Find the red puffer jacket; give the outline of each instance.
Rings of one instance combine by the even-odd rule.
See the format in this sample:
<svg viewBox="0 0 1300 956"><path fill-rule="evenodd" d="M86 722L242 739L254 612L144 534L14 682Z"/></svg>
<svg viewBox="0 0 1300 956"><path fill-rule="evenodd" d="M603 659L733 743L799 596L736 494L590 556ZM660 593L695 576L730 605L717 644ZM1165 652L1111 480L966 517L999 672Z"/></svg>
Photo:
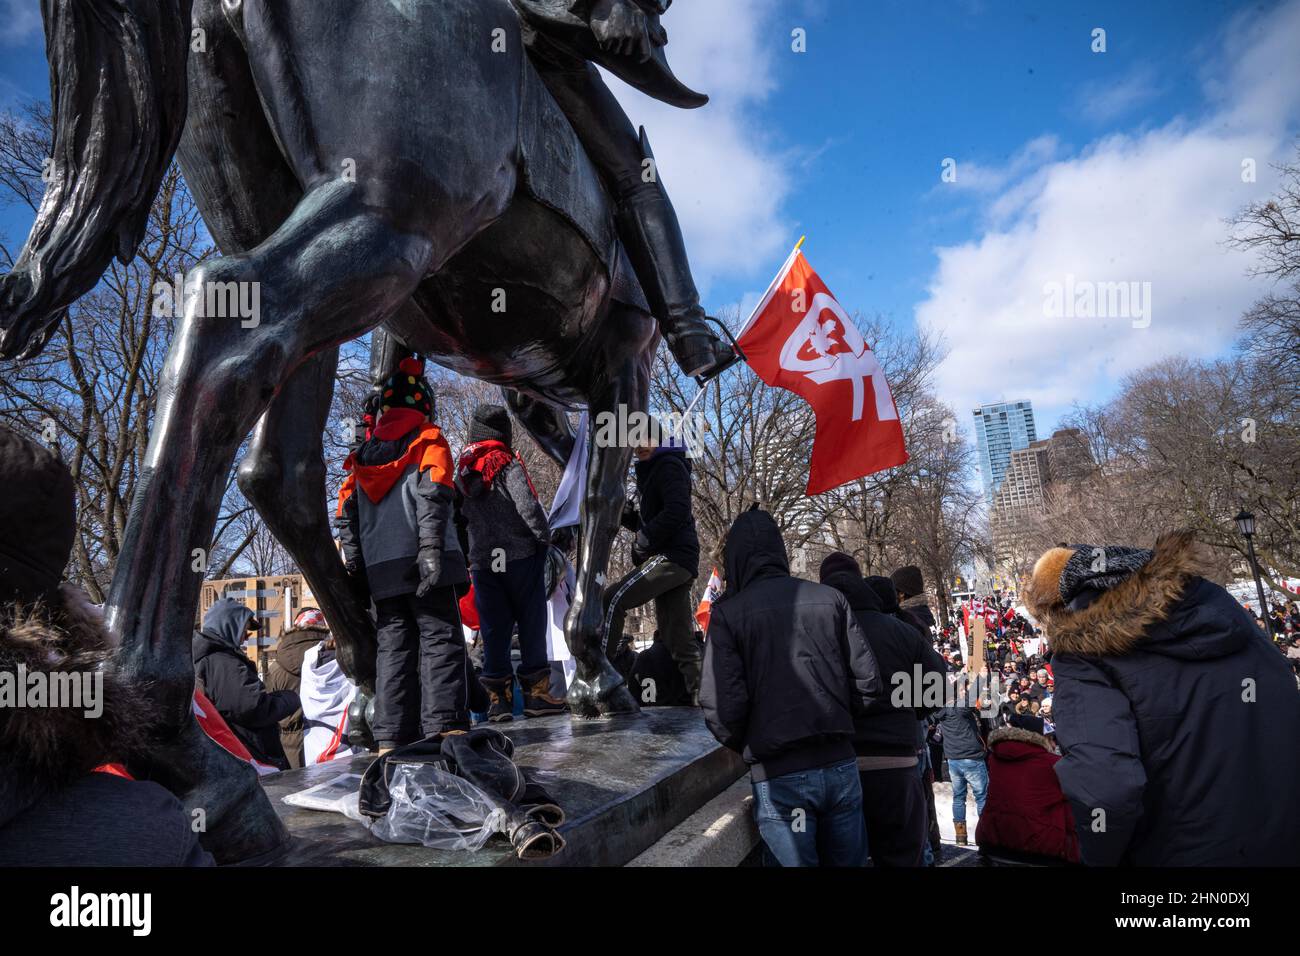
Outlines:
<svg viewBox="0 0 1300 956"><path fill-rule="evenodd" d="M1077 864L1080 859L1073 815L1053 769L1060 756L1052 752L1046 737L1023 729L1007 727L996 730L990 735L987 760L989 783L986 803L975 834L977 844L986 852L1009 851L1013 854Z"/></svg>

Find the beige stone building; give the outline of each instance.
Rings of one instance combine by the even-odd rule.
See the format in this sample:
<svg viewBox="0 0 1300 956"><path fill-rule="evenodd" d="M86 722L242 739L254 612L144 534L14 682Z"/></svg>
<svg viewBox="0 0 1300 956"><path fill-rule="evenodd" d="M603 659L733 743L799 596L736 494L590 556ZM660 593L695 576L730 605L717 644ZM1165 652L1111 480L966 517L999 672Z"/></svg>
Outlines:
<svg viewBox="0 0 1300 956"><path fill-rule="evenodd" d="M290 627L295 616L305 607L318 607L304 576L299 574L233 578L203 581L196 627L200 625L203 617L216 601L226 596L243 603L255 613L260 628L245 645L245 651L263 677L274 658L274 649L281 636Z"/></svg>

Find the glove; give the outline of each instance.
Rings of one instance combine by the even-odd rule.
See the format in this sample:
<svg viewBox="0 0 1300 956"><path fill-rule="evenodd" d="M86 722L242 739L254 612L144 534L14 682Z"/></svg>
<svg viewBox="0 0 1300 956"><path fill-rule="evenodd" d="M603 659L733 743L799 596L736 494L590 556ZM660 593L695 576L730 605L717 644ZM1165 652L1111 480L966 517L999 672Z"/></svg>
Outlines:
<svg viewBox="0 0 1300 956"><path fill-rule="evenodd" d="M364 569L357 560L345 562L345 569L350 588L354 596L363 607L368 607L371 601L371 597L367 578Z"/></svg>
<svg viewBox="0 0 1300 956"><path fill-rule="evenodd" d="M634 564L639 565L650 557L651 544L643 531L638 533L632 546L631 553Z"/></svg>
<svg viewBox="0 0 1300 956"><path fill-rule="evenodd" d="M629 500L625 504L620 519L621 526L635 533L640 530L640 517L635 503Z"/></svg>
<svg viewBox="0 0 1300 956"><path fill-rule="evenodd" d="M574 531L574 527L568 527L558 528L551 531L550 540L552 544L563 552L568 552L573 546L575 538Z"/></svg>
<svg viewBox="0 0 1300 956"><path fill-rule="evenodd" d="M429 548L421 550L417 564L420 581L416 591L417 596L423 598L434 588L441 573L441 551Z"/></svg>

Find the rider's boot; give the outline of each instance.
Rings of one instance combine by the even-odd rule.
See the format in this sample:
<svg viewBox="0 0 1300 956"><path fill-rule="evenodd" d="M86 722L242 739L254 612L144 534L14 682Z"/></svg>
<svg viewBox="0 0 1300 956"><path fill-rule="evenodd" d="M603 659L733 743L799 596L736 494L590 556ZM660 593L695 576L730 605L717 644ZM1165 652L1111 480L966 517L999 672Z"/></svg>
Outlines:
<svg viewBox="0 0 1300 956"><path fill-rule="evenodd" d="M658 182L636 188L623 198L618 210L618 231L656 320L673 356L685 375L703 380L711 379L741 358L708 325L691 272L680 227L672 205Z"/></svg>

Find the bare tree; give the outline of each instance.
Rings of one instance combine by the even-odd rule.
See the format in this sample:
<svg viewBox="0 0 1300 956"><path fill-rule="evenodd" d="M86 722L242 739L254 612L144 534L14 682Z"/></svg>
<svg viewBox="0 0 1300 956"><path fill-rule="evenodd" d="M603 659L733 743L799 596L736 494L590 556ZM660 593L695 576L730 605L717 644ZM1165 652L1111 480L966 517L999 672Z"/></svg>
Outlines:
<svg viewBox="0 0 1300 956"><path fill-rule="evenodd" d="M71 470L78 492L78 526L69 573L97 601L103 601L117 556L131 501L143 467L161 367L172 337L174 309L155 308L177 281L213 254L212 245L177 168L169 169L153 205L146 234L134 260L125 265L114 262L97 287L69 309L42 356L22 364L4 363L0 377L0 421L55 448ZM43 190L42 174L51 146L49 107L38 103L0 117L0 199L36 212ZM220 565L231 550L225 534L248 506L229 494L208 559L209 566ZM7 265L13 264L8 245L0 244Z"/></svg>

